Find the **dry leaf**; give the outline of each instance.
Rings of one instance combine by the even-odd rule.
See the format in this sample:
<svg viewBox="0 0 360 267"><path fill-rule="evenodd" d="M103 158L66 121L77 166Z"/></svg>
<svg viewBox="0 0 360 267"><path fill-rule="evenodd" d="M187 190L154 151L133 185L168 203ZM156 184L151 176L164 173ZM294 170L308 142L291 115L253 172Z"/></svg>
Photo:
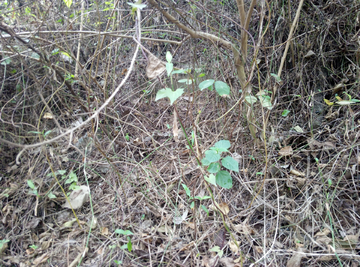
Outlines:
<svg viewBox="0 0 360 267"><path fill-rule="evenodd" d="M109 235L109 229L106 227L102 227L101 230L101 234L106 236Z"/></svg>
<svg viewBox="0 0 360 267"><path fill-rule="evenodd" d="M164 72L166 68L164 63L159 59L155 56L151 54L148 54L148 64L146 68L146 74L149 79L151 79L155 78Z"/></svg>
<svg viewBox="0 0 360 267"><path fill-rule="evenodd" d="M33 265L37 266L42 263L46 262L49 257L47 254L48 253L46 253L42 255L37 258L33 261Z"/></svg>
<svg viewBox="0 0 360 267"><path fill-rule="evenodd" d="M53 115L52 114L47 112L47 114L46 112L43 116L43 119L53 119Z"/></svg>
<svg viewBox="0 0 360 267"><path fill-rule="evenodd" d="M226 216L229 212L229 207L227 203L223 202L218 205L218 206L221 212L225 214Z"/></svg>
<svg viewBox="0 0 360 267"><path fill-rule="evenodd" d="M236 255L237 253L238 255L239 250L238 246L237 246L231 239L228 243L231 251Z"/></svg>
<svg viewBox="0 0 360 267"><path fill-rule="evenodd" d="M283 148L279 151L279 155L284 156L289 156L293 154L293 150L291 146L287 146Z"/></svg>
<svg viewBox="0 0 360 267"><path fill-rule="evenodd" d="M305 177L305 174L302 172L298 171L294 169L293 168L290 172L291 174L301 177Z"/></svg>
<svg viewBox="0 0 360 267"><path fill-rule="evenodd" d="M89 200L89 198L90 190L88 186L82 185L84 186L80 186L80 188L75 190L72 192L71 193L69 197L70 204L66 201L64 205L62 206L65 208L71 209L71 206L73 209L77 209L81 207L82 207L83 204Z"/></svg>
<svg viewBox="0 0 360 267"><path fill-rule="evenodd" d="M220 260L220 264L221 262L224 266L228 267L232 267L241 266L236 264L235 264L232 258L228 257L224 257L226 258L221 258Z"/></svg>
<svg viewBox="0 0 360 267"><path fill-rule="evenodd" d="M287 263L286 267L300 267L301 265L301 261L304 256L304 254L295 252L288 262ZM298 248L298 252L304 252L305 249L303 248Z"/></svg>

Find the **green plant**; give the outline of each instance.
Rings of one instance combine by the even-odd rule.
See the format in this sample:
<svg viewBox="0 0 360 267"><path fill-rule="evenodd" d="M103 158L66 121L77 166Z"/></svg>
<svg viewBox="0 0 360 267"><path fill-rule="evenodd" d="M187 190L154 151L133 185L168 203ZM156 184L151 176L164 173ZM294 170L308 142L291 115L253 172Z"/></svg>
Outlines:
<svg viewBox="0 0 360 267"><path fill-rule="evenodd" d="M221 247L218 246L214 246L214 247L209 250L209 251L214 252L216 252L220 259L223 255L223 250L219 248Z"/></svg>
<svg viewBox="0 0 360 267"><path fill-rule="evenodd" d="M116 234L120 234L125 235L128 241L127 243L122 246L121 245L121 249L128 249L129 253L130 252L132 251L132 247L131 238L130 239L129 235L133 235L133 233L129 230L125 230L125 231L121 229L116 229L115 232Z"/></svg>
<svg viewBox="0 0 360 267"><path fill-rule="evenodd" d="M38 190L37 192L37 187L35 185L32 180L27 180L27 183L31 190L28 192L31 194L33 194L37 196L38 197L39 197Z"/></svg>
<svg viewBox="0 0 360 267"><path fill-rule="evenodd" d="M27 133L32 133L42 135L43 138L45 139L47 136L48 135L53 131L51 130L49 130L45 132L45 130L41 131L43 132L35 131L30 131Z"/></svg>
<svg viewBox="0 0 360 267"><path fill-rule="evenodd" d="M215 145L205 152L205 157L201 160L202 166L208 166L207 170L210 174L209 176L205 176L205 180L210 183L214 185L218 185L229 190L232 186L232 178L229 172L225 170L221 170L221 166L225 168L232 171L239 172L239 168L238 163L235 159L230 156L225 156L227 157L222 158L221 154L224 152L228 152L228 148L231 146L229 140L222 140L215 143Z"/></svg>
<svg viewBox="0 0 360 267"><path fill-rule="evenodd" d="M39 246L33 245L28 246L34 250L36 250L38 247Z"/></svg>
<svg viewBox="0 0 360 267"><path fill-rule="evenodd" d="M212 198L209 196L202 196L204 197L198 196L192 197L191 194L190 189L184 184L182 184L182 186L184 189L186 193L186 194L192 202L191 201L190 208L193 209L195 205L195 204L194 200L196 199L200 201L200 206L209 216L209 211L208 211L207 207L201 204L201 201Z"/></svg>

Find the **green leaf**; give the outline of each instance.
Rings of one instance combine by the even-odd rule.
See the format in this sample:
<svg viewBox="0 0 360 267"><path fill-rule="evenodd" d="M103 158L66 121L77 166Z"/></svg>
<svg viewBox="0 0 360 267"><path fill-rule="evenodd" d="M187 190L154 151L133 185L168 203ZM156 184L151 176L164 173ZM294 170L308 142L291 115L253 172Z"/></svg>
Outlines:
<svg viewBox="0 0 360 267"><path fill-rule="evenodd" d="M130 238L128 236L128 239L127 248L130 253L132 250L132 243Z"/></svg>
<svg viewBox="0 0 360 267"><path fill-rule="evenodd" d="M184 184L182 184L183 187L188 197L191 197L191 193L189 188Z"/></svg>
<svg viewBox="0 0 360 267"><path fill-rule="evenodd" d="M178 69L180 70L175 70L171 73L174 74L186 74L187 72L187 71L183 69Z"/></svg>
<svg viewBox="0 0 360 267"><path fill-rule="evenodd" d="M172 59L172 56L170 52L168 50L166 54L166 59L168 63L171 63Z"/></svg>
<svg viewBox="0 0 360 267"><path fill-rule="evenodd" d="M220 154L219 154L212 150L207 150L205 153L205 157L210 163L215 162L219 160L220 160Z"/></svg>
<svg viewBox="0 0 360 267"><path fill-rule="evenodd" d="M209 250L209 251L213 252L217 252L217 253L221 251L220 247L218 246L214 246L214 247Z"/></svg>
<svg viewBox="0 0 360 267"><path fill-rule="evenodd" d="M68 176L68 178L65 182L65 184L77 183L78 182L78 178L75 172L71 171Z"/></svg>
<svg viewBox="0 0 360 267"><path fill-rule="evenodd" d="M282 112L282 116L285 117L290 113L290 111L286 109Z"/></svg>
<svg viewBox="0 0 360 267"><path fill-rule="evenodd" d="M221 81L216 81L215 84L215 89L218 93L221 96L226 95L230 95L230 87L225 83Z"/></svg>
<svg viewBox="0 0 360 267"><path fill-rule="evenodd" d="M227 152L227 149L231 147L230 141L226 140L221 140L217 142L216 142L214 146L214 147L222 149L225 149Z"/></svg>
<svg viewBox="0 0 360 267"><path fill-rule="evenodd" d="M211 174L210 173L209 177L205 176L204 177L205 180L211 184L216 185L216 179L215 175Z"/></svg>
<svg viewBox="0 0 360 267"><path fill-rule="evenodd" d="M201 196L195 196L195 199L197 199L201 201L204 200L209 199L212 197L208 196L199 197Z"/></svg>
<svg viewBox="0 0 360 267"><path fill-rule="evenodd" d="M210 80L206 80L200 83L199 85L199 89L202 91L204 89L209 88L211 91L212 89L212 85L213 85L215 81L212 79L208 79ZM211 87L211 90L210 88L208 87Z"/></svg>
<svg viewBox="0 0 360 267"><path fill-rule="evenodd" d="M1 252L3 247L6 243L10 242L10 240L2 239L4 240L0 240L0 250Z"/></svg>
<svg viewBox="0 0 360 267"><path fill-rule="evenodd" d="M204 166L209 166L211 162L207 159L205 158L204 157L201 161L201 162L203 165Z"/></svg>
<svg viewBox="0 0 360 267"><path fill-rule="evenodd" d="M280 77L276 74L274 73L270 73L270 75L276 79L276 82L280 83L282 81Z"/></svg>
<svg viewBox="0 0 360 267"><path fill-rule="evenodd" d="M201 205L201 207L207 214L209 217L209 212L207 208L205 207L207 206Z"/></svg>
<svg viewBox="0 0 360 267"><path fill-rule="evenodd" d="M259 98L260 102L263 107L269 109L270 111L273 107L271 101L271 97L267 95L261 95L263 96L259 96Z"/></svg>
<svg viewBox="0 0 360 267"><path fill-rule="evenodd" d="M229 172L225 171L219 171L216 175L216 183L220 186L224 188L228 189L232 188L232 178Z"/></svg>
<svg viewBox="0 0 360 267"><path fill-rule="evenodd" d="M234 159L230 156L226 156L228 157L223 158L221 162L224 167L230 170L237 172L239 172L239 163Z"/></svg>
<svg viewBox="0 0 360 267"><path fill-rule="evenodd" d="M49 130L44 133L44 137L45 137L53 131L51 130Z"/></svg>
<svg viewBox="0 0 360 267"><path fill-rule="evenodd" d="M133 233L129 230L127 230L125 231L121 229L117 229L116 228L115 233L119 234L128 235L133 235Z"/></svg>
<svg viewBox="0 0 360 267"><path fill-rule="evenodd" d="M34 190L36 189L35 185L34 185L33 181L29 180L27 180L27 183L30 188Z"/></svg>
<svg viewBox="0 0 360 267"><path fill-rule="evenodd" d="M132 8L137 8L142 9L146 7L146 4L141 4L131 3L127 2L127 5L128 3L131 7L132 5Z"/></svg>
<svg viewBox="0 0 360 267"><path fill-rule="evenodd" d="M197 76L200 78L206 76L204 75L206 74L202 73Z"/></svg>
<svg viewBox="0 0 360 267"><path fill-rule="evenodd" d="M70 8L72 4L73 1L71 0L63 0L67 7Z"/></svg>
<svg viewBox="0 0 360 267"><path fill-rule="evenodd" d="M190 79L181 79L177 81L180 83L185 83L189 85L192 84L192 80Z"/></svg>
<svg viewBox="0 0 360 267"><path fill-rule="evenodd" d="M9 58L4 59L1 63L1 65L7 65L11 63L11 59Z"/></svg>
<svg viewBox="0 0 360 267"><path fill-rule="evenodd" d="M173 63L166 63L166 66L167 74L169 77L173 69Z"/></svg>
<svg viewBox="0 0 360 267"><path fill-rule="evenodd" d="M215 162L211 163L207 169L208 172L211 173L218 173L216 172L220 171L220 167L221 167L219 163L218 162Z"/></svg>
<svg viewBox="0 0 360 267"><path fill-rule="evenodd" d="M47 196L51 199L55 199L57 197L51 192L49 192Z"/></svg>
<svg viewBox="0 0 360 267"><path fill-rule="evenodd" d="M246 96L245 99L248 103L252 105L253 104L257 102L257 98L255 96L249 95L250 96Z"/></svg>
<svg viewBox="0 0 360 267"><path fill-rule="evenodd" d="M175 91L173 91L169 88L165 88L167 89L162 89L158 91L156 97L155 101L156 101L163 98L168 97L170 99L170 103L171 105L184 93L184 89L178 89Z"/></svg>

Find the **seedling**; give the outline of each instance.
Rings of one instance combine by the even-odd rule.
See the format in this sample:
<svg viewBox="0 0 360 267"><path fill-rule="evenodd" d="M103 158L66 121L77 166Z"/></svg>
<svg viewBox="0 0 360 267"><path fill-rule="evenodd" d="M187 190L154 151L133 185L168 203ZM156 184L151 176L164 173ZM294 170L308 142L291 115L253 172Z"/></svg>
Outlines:
<svg viewBox="0 0 360 267"><path fill-rule="evenodd" d="M239 168L238 163L235 159L230 156L226 156L226 157L221 159L221 155L224 152L228 152L228 148L231 146L229 140L222 140L215 143L214 147L211 147L209 150L205 151L205 157L200 161L204 166L208 166L207 170L210 174L209 176L205 176L205 180L210 183L214 185L218 185L224 188L228 189L232 188L232 178L229 172L225 170L221 170L221 166L225 168L232 171L239 172ZM220 158L222 163L220 165Z"/></svg>
<svg viewBox="0 0 360 267"><path fill-rule="evenodd" d="M33 182L34 181L28 180L27 179L27 183L31 190L28 192L31 194L33 194L37 196L38 198L39 196L37 189L37 188Z"/></svg>
<svg viewBox="0 0 360 267"><path fill-rule="evenodd" d="M192 197L191 194L190 189L184 184L182 184L182 186L184 189L186 193L186 194L192 202L191 201L190 208L192 209L194 208L195 202L192 200L196 199L200 201L200 204L202 200L210 199L212 197L208 196L202 196L204 197L198 196ZM202 205L199 206L209 215L209 212L206 206Z"/></svg>
<svg viewBox="0 0 360 267"><path fill-rule="evenodd" d="M133 233L129 230L125 230L125 231L121 229L117 229L116 228L115 233L125 235L128 241L127 243L122 246L121 245L121 249L128 249L129 253L130 252L132 251L132 247L131 238L130 239L129 235L133 235Z"/></svg>

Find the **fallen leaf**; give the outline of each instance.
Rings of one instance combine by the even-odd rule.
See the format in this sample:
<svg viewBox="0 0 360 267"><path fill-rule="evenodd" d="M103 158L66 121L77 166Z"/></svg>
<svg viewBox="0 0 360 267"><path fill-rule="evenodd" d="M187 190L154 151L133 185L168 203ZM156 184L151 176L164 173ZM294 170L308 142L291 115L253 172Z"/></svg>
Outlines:
<svg viewBox="0 0 360 267"><path fill-rule="evenodd" d="M164 63L159 59L155 56L151 54L148 54L148 63L146 69L146 74L149 79L151 79L155 78L164 72L166 68Z"/></svg>
<svg viewBox="0 0 360 267"><path fill-rule="evenodd" d="M304 254L295 252L292 256L287 263L286 267L300 267L301 265L301 261L304 256ZM298 248L297 252L303 252L305 251L304 248Z"/></svg>
<svg viewBox="0 0 360 267"><path fill-rule="evenodd" d="M289 156L293 154L293 150L291 146L287 146L283 148L279 151L279 155L284 156Z"/></svg>
<svg viewBox="0 0 360 267"><path fill-rule="evenodd" d="M63 206L65 208L72 209L70 208L76 209L81 208L83 204L89 200L89 198L90 190L88 186L83 185L79 187L81 188L72 191L69 197L70 204L67 200Z"/></svg>
<svg viewBox="0 0 360 267"><path fill-rule="evenodd" d="M226 216L229 212L229 207L227 203L223 202L218 205L221 212L225 214Z"/></svg>
<svg viewBox="0 0 360 267"><path fill-rule="evenodd" d="M101 234L106 236L109 235L109 229L106 227L102 227L101 230Z"/></svg>
<svg viewBox="0 0 360 267"><path fill-rule="evenodd" d="M230 250L236 255L237 253L238 255L239 249L237 245L236 245L234 241L231 240L228 242Z"/></svg>
<svg viewBox="0 0 360 267"><path fill-rule="evenodd" d="M46 253L42 255L37 258L33 261L33 265L37 266L42 263L46 262L49 257L47 254L48 253Z"/></svg>
<svg viewBox="0 0 360 267"><path fill-rule="evenodd" d="M53 119L53 115L52 114L47 112L47 114L46 112L43 116L43 119Z"/></svg>
<svg viewBox="0 0 360 267"><path fill-rule="evenodd" d="M291 174L301 177L305 177L305 173L298 171L294 169L293 168L290 172Z"/></svg>

